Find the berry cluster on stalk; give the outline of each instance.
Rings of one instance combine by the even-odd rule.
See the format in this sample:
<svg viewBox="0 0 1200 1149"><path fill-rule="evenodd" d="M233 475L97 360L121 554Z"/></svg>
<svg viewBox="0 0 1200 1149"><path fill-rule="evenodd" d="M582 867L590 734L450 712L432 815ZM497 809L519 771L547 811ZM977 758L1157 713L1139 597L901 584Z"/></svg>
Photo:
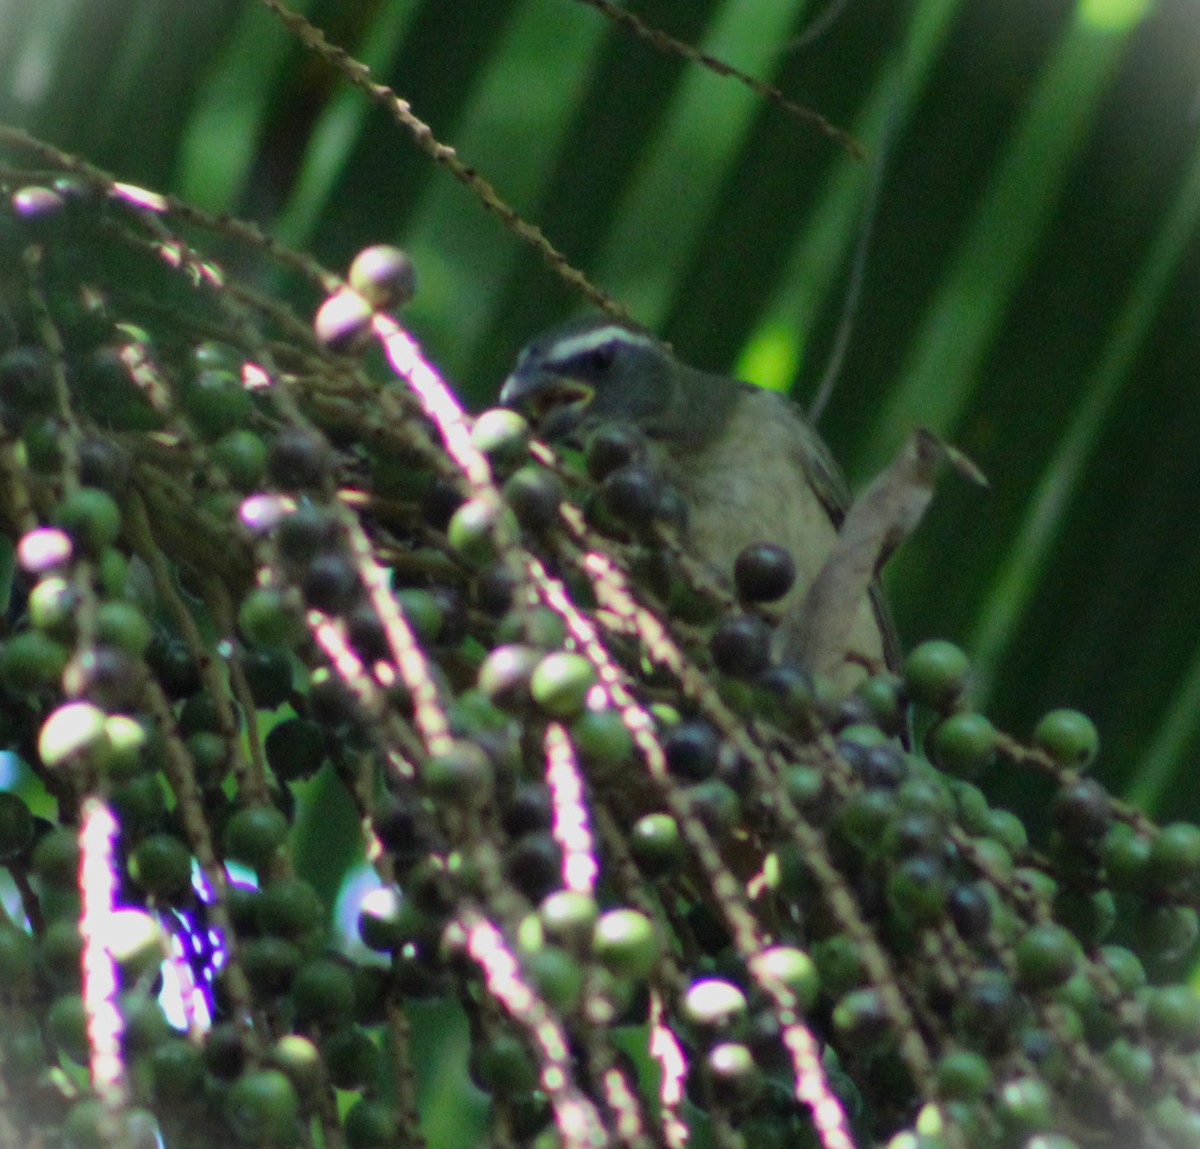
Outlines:
<svg viewBox="0 0 1200 1149"><path fill-rule="evenodd" d="M790 555L768 542L746 549L726 580L688 555L682 503L652 470L631 427L601 426L579 452L551 453L513 411L468 417L393 314L417 289L411 263L394 247L369 248L340 279L246 227L129 188L45 148L0 163L0 519L3 523L0 736L17 772L0 798L0 860L10 879L0 930L0 1144L60 1133L67 1145L339 1145L368 1149L429 1143L441 1114L419 1082L432 1048L451 1059L470 1111L496 1144L936 1149L1185 1149L1200 1142L1200 999L1186 982L1200 931L1200 828L1152 824L1088 775L1100 749L1094 724L1077 711L1051 711L1020 741L971 708L967 657L945 641L916 646L898 673L872 676L848 697L771 657L771 608L795 577ZM339 934L310 852L321 837L316 795L351 812L373 878L350 889L357 936ZM1002 768L1049 776L1056 791L1045 837L987 799L990 773ZM269 296L207 254L221 245L274 268L286 286ZM315 325L280 299L309 302ZM428 1021L466 1035L456 1047Z"/></svg>

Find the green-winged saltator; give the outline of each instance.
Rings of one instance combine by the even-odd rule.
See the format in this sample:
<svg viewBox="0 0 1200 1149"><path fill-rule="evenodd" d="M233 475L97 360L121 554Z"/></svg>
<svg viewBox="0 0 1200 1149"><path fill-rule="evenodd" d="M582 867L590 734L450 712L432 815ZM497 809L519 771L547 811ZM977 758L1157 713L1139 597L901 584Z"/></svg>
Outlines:
<svg viewBox="0 0 1200 1149"><path fill-rule="evenodd" d="M685 544L728 581L738 554L751 544L774 543L789 550L796 569L796 581L782 602L773 653L782 661L804 664L803 651L796 648L798 614L806 592L829 556L850 499L844 481L826 446L793 402L779 394L733 379L700 371L677 361L666 345L646 331L603 317L573 322L538 336L523 349L501 392L500 403L524 412L548 441L562 440L603 422L630 422L644 434L651 463L682 498L686 507ZM897 647L878 586L860 602L846 655L834 685L846 692L853 688L869 671L896 665Z"/></svg>

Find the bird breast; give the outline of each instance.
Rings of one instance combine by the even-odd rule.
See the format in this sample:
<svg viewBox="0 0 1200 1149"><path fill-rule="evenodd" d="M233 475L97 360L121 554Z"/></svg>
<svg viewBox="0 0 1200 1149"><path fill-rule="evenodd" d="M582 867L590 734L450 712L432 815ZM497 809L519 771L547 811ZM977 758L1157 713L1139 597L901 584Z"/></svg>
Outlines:
<svg viewBox="0 0 1200 1149"><path fill-rule="evenodd" d="M738 553L753 543L772 542L790 551L796 568L796 585L778 605L781 612L775 654L785 660L803 663L803 652L795 649L794 641L804 596L834 547L838 532L827 501L834 497L823 480L832 465L793 403L775 393L751 388L733 405L723 429L706 445L674 446L661 440L654 448L655 464L679 491L688 508L688 546L728 582ZM866 676L862 663L882 669L886 662L882 625L870 597L864 595L851 637L844 670L835 684L848 691Z"/></svg>

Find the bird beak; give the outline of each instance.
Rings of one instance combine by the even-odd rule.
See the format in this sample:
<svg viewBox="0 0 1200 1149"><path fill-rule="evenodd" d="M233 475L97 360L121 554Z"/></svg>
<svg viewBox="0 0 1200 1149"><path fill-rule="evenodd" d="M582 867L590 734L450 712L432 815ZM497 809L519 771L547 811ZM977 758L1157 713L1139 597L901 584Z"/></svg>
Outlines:
<svg viewBox="0 0 1200 1149"><path fill-rule="evenodd" d="M525 415L546 439L555 439L564 437L577 427L594 397L594 388L581 380L543 370L524 372L518 369L507 378L500 392L499 401L501 405L516 410Z"/></svg>

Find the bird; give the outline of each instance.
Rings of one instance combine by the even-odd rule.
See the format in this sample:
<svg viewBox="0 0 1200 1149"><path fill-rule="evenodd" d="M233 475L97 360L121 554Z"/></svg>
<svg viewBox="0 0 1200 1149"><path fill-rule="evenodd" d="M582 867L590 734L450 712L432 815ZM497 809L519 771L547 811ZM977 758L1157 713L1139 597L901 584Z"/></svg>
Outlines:
<svg viewBox="0 0 1200 1149"><path fill-rule="evenodd" d="M643 435L651 465L684 502L683 545L729 586L736 558L748 547L769 542L789 551L797 573L792 587L778 603L773 649L777 662L804 666L804 652L798 646L803 598L833 550L850 501L848 488L827 446L791 398L742 381L696 369L678 360L663 340L632 324L602 316L572 321L537 336L525 346L500 391L500 403L529 417L537 433L553 445L609 422L632 424ZM880 588L875 584L858 605L844 656L831 679L839 694L848 694L870 674L898 666L898 644Z"/></svg>

